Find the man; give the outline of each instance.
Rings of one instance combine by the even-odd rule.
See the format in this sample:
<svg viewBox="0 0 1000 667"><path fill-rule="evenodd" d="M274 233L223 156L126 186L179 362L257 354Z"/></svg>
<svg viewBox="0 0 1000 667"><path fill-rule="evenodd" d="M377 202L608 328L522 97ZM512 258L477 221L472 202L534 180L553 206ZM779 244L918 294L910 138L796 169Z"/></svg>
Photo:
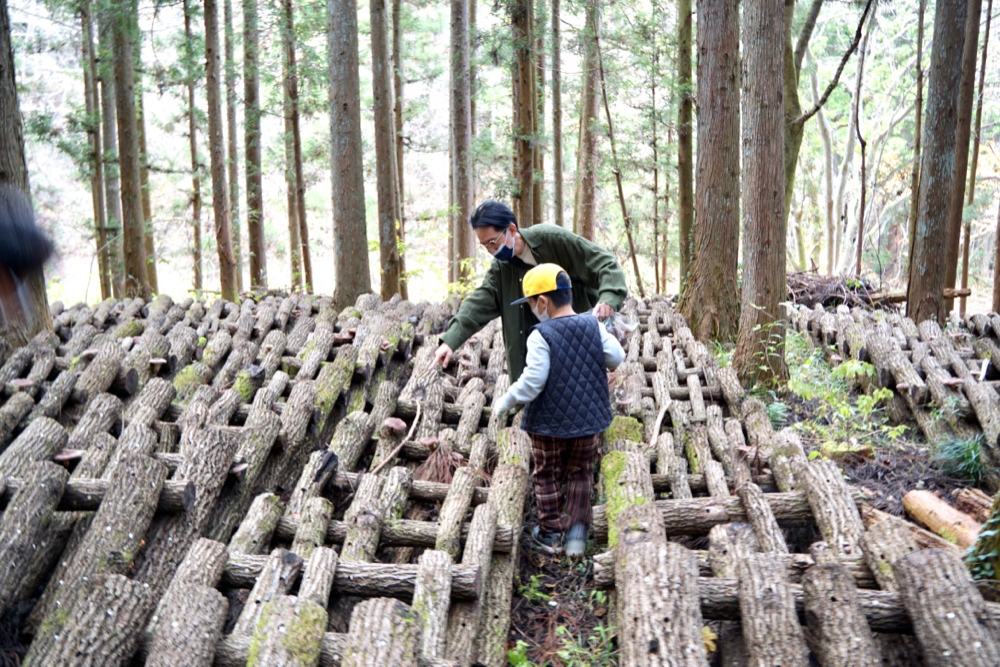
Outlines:
<svg viewBox="0 0 1000 667"><path fill-rule="evenodd" d="M485 200L476 210L469 221L480 245L493 256L494 260L481 285L466 299L450 322L435 356L435 362L446 368L455 350L497 316L501 317L510 382L516 382L524 370L527 351L526 339L530 330L538 321L526 303L513 304L521 295L521 281L530 268L545 263L553 263L562 267L571 279L573 291L572 309L578 313L593 312L600 320L609 317L623 305L627 294L625 277L617 261L610 252L571 232L555 225L540 225L520 230L513 212L503 203Z"/></svg>

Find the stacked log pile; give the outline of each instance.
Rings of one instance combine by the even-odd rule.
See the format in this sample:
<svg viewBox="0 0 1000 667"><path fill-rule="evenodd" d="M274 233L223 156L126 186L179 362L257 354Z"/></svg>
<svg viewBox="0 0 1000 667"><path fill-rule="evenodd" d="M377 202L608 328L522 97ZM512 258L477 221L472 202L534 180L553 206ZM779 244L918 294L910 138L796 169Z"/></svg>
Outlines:
<svg viewBox="0 0 1000 667"><path fill-rule="evenodd" d="M833 366L850 359L872 363L876 372L873 378L861 378L865 389L886 388L893 393L888 405L890 414L896 422L911 416L931 443L949 439L964 440L983 435L984 482L995 492L1000 488L1000 339L1000 315L971 315L963 325L955 320L944 330L932 320L918 324L898 313L858 308L839 307L833 313L818 306L812 309L801 306L789 313L789 323L803 333L811 344L822 350Z"/></svg>
<svg viewBox="0 0 1000 667"><path fill-rule="evenodd" d="M508 386L500 327L494 322L456 352L456 365L444 372L429 364L452 307L364 297L340 312L324 297L274 294L234 303L159 298L53 308L54 329L0 361L0 607L14 618L28 651L23 662L38 665L87 663L327 665L506 664L512 605L530 485L530 445L525 433L492 417L490 405ZM951 553L922 549L899 520L862 521L856 494L829 464L807 461L793 434L773 432L762 404L744 396L730 369L720 369L664 299L626 305L642 325L626 339L627 361L610 379L617 420L605 435L593 537L610 549L596 558L595 580L616 590L614 612L623 664L706 663L702 629L708 621L722 621L719 648L728 663L747 655L759 664L804 663L810 651L824 663L866 664L903 647L937 660L960 644L984 664L997 664L997 608L982 601ZM690 549L690 536L709 536L708 551Z"/></svg>
<svg viewBox="0 0 1000 667"><path fill-rule="evenodd" d="M865 510L862 496L848 485L834 462L808 460L794 431L774 432L761 403L743 393L731 368L718 368L691 338L685 322L656 300L638 311L643 326L628 344L628 357L655 355L660 362L647 384L638 387L642 408L635 412L626 401L616 406L620 415L605 435L600 477L602 502L594 507L594 537L608 549L595 557L595 584L613 590L612 625L616 625L623 664L708 664L700 630L713 620L722 664L862 664L996 664L1000 657L1000 605L986 603L972 582L955 547L921 548L905 521ZM684 397L673 391L684 377L706 378L706 385ZM689 548L707 535L708 551Z"/></svg>

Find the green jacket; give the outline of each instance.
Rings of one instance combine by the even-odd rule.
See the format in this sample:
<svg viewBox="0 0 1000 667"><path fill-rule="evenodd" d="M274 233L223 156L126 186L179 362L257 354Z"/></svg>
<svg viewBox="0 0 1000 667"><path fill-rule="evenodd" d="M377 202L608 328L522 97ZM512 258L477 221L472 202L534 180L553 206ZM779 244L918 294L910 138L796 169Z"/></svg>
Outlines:
<svg viewBox="0 0 1000 667"><path fill-rule="evenodd" d="M510 262L493 261L481 285L464 300L441 340L455 350L497 316L501 317L510 380L514 383L520 376L525 366L527 334L537 322L527 302L513 307L509 304L522 296L521 281L531 267L516 258ZM617 311L622 307L627 295L625 276L617 261L611 253L586 239L556 225L544 224L519 230L537 263L557 263L569 274L573 285L573 309L579 313L587 312L603 301Z"/></svg>

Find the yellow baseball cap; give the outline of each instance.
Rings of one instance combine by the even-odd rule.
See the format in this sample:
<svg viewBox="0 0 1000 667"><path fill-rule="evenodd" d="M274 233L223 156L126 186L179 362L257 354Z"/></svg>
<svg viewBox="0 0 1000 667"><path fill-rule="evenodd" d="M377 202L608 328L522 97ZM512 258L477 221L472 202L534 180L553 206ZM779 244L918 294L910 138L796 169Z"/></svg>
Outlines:
<svg viewBox="0 0 1000 667"><path fill-rule="evenodd" d="M529 298L544 294L552 291L570 289L572 283L559 284L557 278L560 273L566 273L559 265L552 263L538 264L526 273L522 282L523 297L511 303L512 306L526 302Z"/></svg>

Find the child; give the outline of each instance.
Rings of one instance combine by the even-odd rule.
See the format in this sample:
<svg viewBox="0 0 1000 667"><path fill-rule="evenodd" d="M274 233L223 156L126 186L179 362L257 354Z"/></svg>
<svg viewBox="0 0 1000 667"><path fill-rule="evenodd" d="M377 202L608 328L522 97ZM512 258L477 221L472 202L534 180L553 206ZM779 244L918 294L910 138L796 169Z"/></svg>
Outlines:
<svg viewBox="0 0 1000 667"><path fill-rule="evenodd" d="M591 493L593 468L599 453L600 435L612 421L606 369L615 369L625 358L623 347L591 314L576 314L572 307L572 288L569 276L556 264L540 264L526 273L522 284L524 296L513 304L527 303L539 321L528 336L526 366L522 375L494 405L494 413L502 416L518 404L526 404L520 427L531 436L534 459L533 480L539 516L532 535L544 550L554 554L562 550L563 531L567 527L565 554L580 557L584 552L591 515ZM567 520L563 522L561 514L564 503Z"/></svg>

